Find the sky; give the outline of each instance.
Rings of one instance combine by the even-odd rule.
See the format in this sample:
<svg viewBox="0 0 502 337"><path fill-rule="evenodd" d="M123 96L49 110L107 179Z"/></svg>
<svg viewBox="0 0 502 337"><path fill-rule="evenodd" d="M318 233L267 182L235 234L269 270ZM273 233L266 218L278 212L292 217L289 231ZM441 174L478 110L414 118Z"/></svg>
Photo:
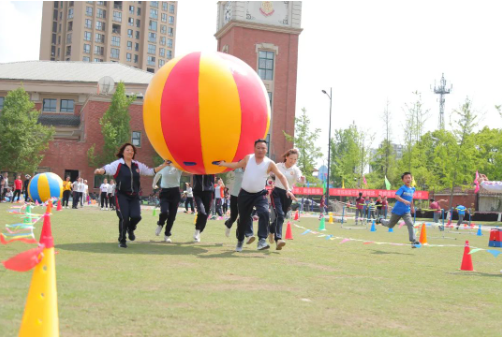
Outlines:
<svg viewBox="0 0 502 337"><path fill-rule="evenodd" d="M374 136L373 147L377 147L383 138L382 113L388 100L392 118L392 140L396 143L404 143L405 104L414 102L413 92L417 91L421 93L425 109L429 109L429 117L425 124L425 131L434 130L438 127L439 109L438 98L431 89L444 72L447 83L453 85L451 93L446 96L445 115L448 130L452 111L459 108L467 98L471 100L475 111L480 115L479 127L502 128L502 119L493 106L502 104L502 21L500 17L502 1L448 1L423 1L361 0L357 1L303 1L302 6L302 32L300 36L296 112L298 116L305 107L312 122L312 127L321 129L319 144L327 154L329 110L329 98L320 91L333 89L332 130L346 128L353 122L362 130ZM0 1L0 62L38 60L42 2L13 2ZM183 1L179 3L175 54L179 55L194 51L216 51L216 30L217 2L206 1ZM20 30L15 34L7 34L13 27Z"/></svg>

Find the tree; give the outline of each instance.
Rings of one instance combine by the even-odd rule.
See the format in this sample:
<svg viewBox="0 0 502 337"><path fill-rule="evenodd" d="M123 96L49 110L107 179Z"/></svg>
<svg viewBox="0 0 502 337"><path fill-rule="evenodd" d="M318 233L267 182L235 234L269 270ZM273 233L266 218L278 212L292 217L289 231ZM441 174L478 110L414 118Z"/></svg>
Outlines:
<svg viewBox="0 0 502 337"><path fill-rule="evenodd" d="M315 164L318 159L322 157L321 147L317 146L320 132L320 129L315 129L311 132L310 124L311 122L308 116L305 108L303 108L302 113L299 117L295 118L295 136L293 137L285 132L283 132L287 140L294 143L295 148L297 148L299 152L299 156L297 164L308 181L314 181L313 172L315 168Z"/></svg>
<svg viewBox="0 0 502 337"><path fill-rule="evenodd" d="M8 171L21 172L27 172L31 173L35 172L44 157L43 152L47 148L54 133L54 128L45 126L37 122L40 112L34 109L35 105L30 99L23 87L17 89L9 92L4 101L4 105L0 117L0 167Z"/></svg>
<svg viewBox="0 0 502 337"><path fill-rule="evenodd" d="M130 124L130 115L128 110L130 105L136 98L135 96L131 96L127 97L125 93L125 86L123 82L119 82L109 107L103 116L100 120L101 130L104 140L104 145L100 153L96 153L95 144L93 144L87 153L89 165L96 167L112 161L116 159L115 156L116 152L123 143L130 141L131 137Z"/></svg>

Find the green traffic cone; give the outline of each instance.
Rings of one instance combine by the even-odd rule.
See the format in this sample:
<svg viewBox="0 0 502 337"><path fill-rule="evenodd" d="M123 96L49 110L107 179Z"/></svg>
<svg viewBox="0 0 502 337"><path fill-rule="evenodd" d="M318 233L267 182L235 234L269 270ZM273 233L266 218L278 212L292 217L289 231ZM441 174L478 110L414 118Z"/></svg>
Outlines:
<svg viewBox="0 0 502 337"><path fill-rule="evenodd" d="M323 218L325 217L321 218L319 227L319 231L324 231L326 230L325 225L325 218Z"/></svg>
<svg viewBox="0 0 502 337"><path fill-rule="evenodd" d="M152 216L156 216L156 208L154 207Z"/></svg>
<svg viewBox="0 0 502 337"><path fill-rule="evenodd" d="M23 220L23 223L28 224L32 224L32 222L31 207L29 204L26 208L25 214L26 214Z"/></svg>

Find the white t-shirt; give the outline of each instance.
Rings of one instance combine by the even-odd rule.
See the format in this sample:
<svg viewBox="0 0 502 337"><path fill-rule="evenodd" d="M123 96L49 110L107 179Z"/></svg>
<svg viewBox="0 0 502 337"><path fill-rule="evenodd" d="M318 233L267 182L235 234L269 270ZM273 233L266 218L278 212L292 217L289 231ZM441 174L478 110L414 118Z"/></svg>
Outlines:
<svg viewBox="0 0 502 337"><path fill-rule="evenodd" d="M82 192L83 194L84 190L84 184L77 181L76 180L73 184L73 190L76 192Z"/></svg>
<svg viewBox="0 0 502 337"><path fill-rule="evenodd" d="M108 192L109 186L109 184L105 184L103 182L100 187L100 190L103 194L103 192L106 193L110 193Z"/></svg>
<svg viewBox="0 0 502 337"><path fill-rule="evenodd" d="M254 153L249 158L249 159L244 172L242 184L241 186L243 190L249 193L257 193L265 189L265 185L268 177L268 171L271 161L268 157L264 157L262 162L259 164L256 162Z"/></svg>
<svg viewBox="0 0 502 337"><path fill-rule="evenodd" d="M289 168L286 168L286 166L284 162L276 164L278 168L278 169L286 178L288 182L290 190L291 189L292 189L294 184L298 181L299 181L302 176L302 173L300 169L295 165ZM287 188L285 188L280 180L276 178L275 183L275 187L277 187L285 190Z"/></svg>

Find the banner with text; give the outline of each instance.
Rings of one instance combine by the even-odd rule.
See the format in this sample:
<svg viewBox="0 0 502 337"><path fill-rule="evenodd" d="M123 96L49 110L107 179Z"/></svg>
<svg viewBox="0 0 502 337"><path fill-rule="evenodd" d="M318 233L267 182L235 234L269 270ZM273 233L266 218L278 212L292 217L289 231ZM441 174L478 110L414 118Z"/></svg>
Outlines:
<svg viewBox="0 0 502 337"><path fill-rule="evenodd" d="M391 190L369 189L352 189L330 188L329 196L334 196L357 197L360 192L365 196L371 197L375 198L379 196L386 196L389 198L394 198L397 190ZM323 187L294 187L293 192L296 195L319 195L319 196L323 194ZM415 191L414 195L414 199L420 199L425 200L429 198L429 191Z"/></svg>

